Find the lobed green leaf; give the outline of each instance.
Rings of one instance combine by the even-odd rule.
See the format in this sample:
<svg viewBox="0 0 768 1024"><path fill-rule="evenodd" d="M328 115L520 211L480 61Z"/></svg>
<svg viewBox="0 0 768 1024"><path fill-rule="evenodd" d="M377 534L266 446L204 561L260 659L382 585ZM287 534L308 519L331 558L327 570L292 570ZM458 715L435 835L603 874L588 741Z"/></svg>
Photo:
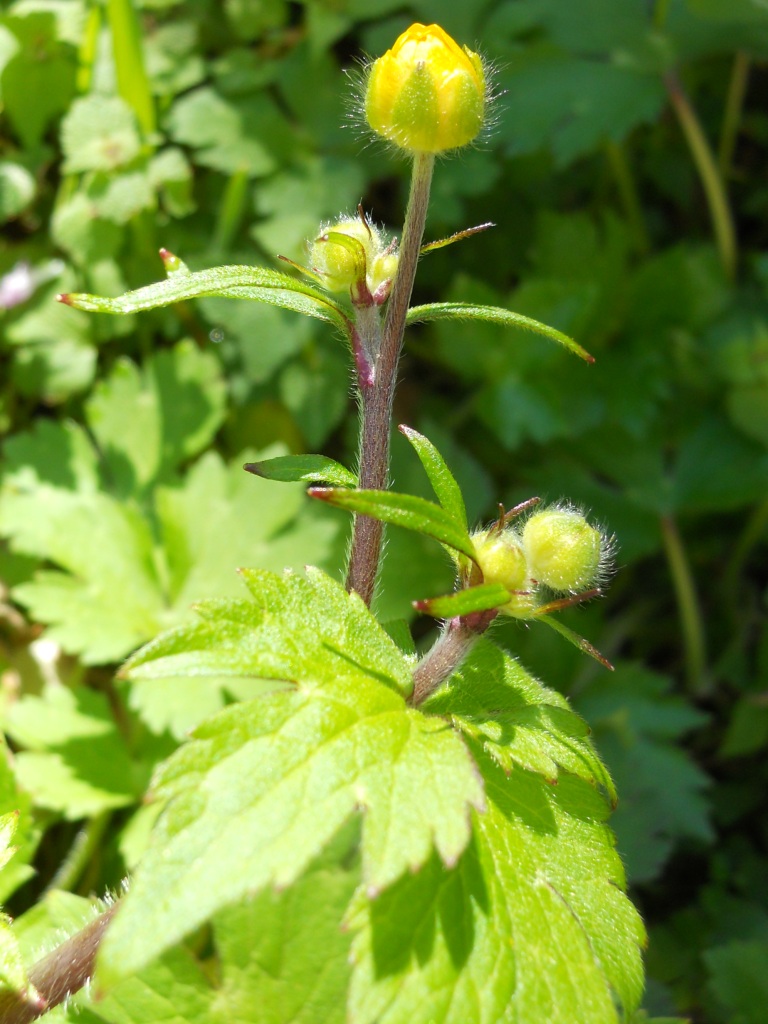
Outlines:
<svg viewBox="0 0 768 1024"><path fill-rule="evenodd" d="M470 319L493 322L501 326L516 327L541 335L557 342L588 363L594 362L594 358L581 346L567 335L555 328L527 316L509 311L499 307L453 302L444 302L412 307L408 312L406 324L417 323L443 319Z"/></svg>
<svg viewBox="0 0 768 1024"><path fill-rule="evenodd" d="M102 945L98 978L105 986L133 973L220 909L271 884L282 888L293 883L356 810L364 810L362 833L362 872L367 891L372 894L393 883L401 874L421 868L435 849L446 866L455 864L470 839L469 810L484 808L482 784L462 740L439 719L406 707L402 697L361 669L322 689L302 686L229 707L197 730L192 740L161 766L153 785L156 798L168 801L126 901Z"/></svg>
<svg viewBox="0 0 768 1024"><path fill-rule="evenodd" d="M458 671L422 705L425 713L444 715L464 735L482 744L488 754L507 772L515 766L540 774L551 783L557 782L562 769L603 790L613 804L616 800L616 791L610 776L591 743L587 724L570 707L566 699L555 690L547 688L500 648L485 639L479 639Z"/></svg>
<svg viewBox="0 0 768 1024"><path fill-rule="evenodd" d="M555 788L541 776L515 767L508 776L497 763L477 751L477 760L488 790L488 810L474 818L474 839L454 871L446 872L435 858L417 875L405 876L373 902L359 892L348 921L357 933L353 947L354 971L349 1004L350 1018L358 1024L403 1024L428 1017L432 1024L517 1024L540 1021L555 1024L617 1024L622 1019L617 1002L631 1013L642 994L641 947L645 940L642 923L623 891L623 870L604 820L608 808L599 793L582 780L564 774Z"/></svg>
<svg viewBox="0 0 768 1024"><path fill-rule="evenodd" d="M295 683L301 681L303 687L326 687L341 678L356 677L360 672L373 676L400 695L409 695L413 687L409 664L357 595L347 593L343 587L318 570L307 568L308 579L287 572L281 575L263 570L241 570L241 575L252 596L250 600L210 600L199 603L195 608L202 621L163 634L129 659L121 673L131 680L210 676L237 679L259 679Z"/></svg>

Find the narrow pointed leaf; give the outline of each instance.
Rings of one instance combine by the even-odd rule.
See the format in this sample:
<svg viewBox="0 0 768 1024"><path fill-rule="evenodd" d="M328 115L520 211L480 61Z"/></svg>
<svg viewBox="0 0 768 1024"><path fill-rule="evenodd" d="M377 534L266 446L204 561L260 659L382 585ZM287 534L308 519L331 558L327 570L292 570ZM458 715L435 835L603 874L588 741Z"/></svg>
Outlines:
<svg viewBox="0 0 768 1024"><path fill-rule="evenodd" d="M494 222L485 222L485 223L456 232L450 236L427 243L421 246L420 252L423 254L442 248L496 226Z"/></svg>
<svg viewBox="0 0 768 1024"><path fill-rule="evenodd" d="M413 307L408 311L407 324L443 319L471 319L494 322L502 326L521 328L554 340L585 361L590 363L594 362L594 358L580 345L564 333L529 317L498 307L461 303L446 302Z"/></svg>
<svg viewBox="0 0 768 1024"><path fill-rule="evenodd" d="M466 510L462 494L458 484L442 456L432 443L423 435L402 424L399 429L415 449L440 504L464 531L468 531L468 524Z"/></svg>
<svg viewBox="0 0 768 1024"><path fill-rule="evenodd" d="M354 513L362 514L389 524L400 526L431 537L448 547L465 555L474 561L476 556L474 547L467 531L458 526L453 517L440 506L416 496L399 494L394 492L370 490L345 490L330 488L313 488L308 492L311 496Z"/></svg>
<svg viewBox="0 0 768 1024"><path fill-rule="evenodd" d="M244 467L248 472L266 479L283 482L323 483L336 487L355 488L357 484L357 476L334 460L321 455L307 454L282 456L258 462L248 463Z"/></svg>
<svg viewBox="0 0 768 1024"><path fill-rule="evenodd" d="M329 296L307 284L282 273L264 268L245 266L225 266L189 273L175 273L166 280L129 292L115 298L107 298L83 293L72 293L61 296L59 301L85 311L118 314L126 314L169 305L190 299L207 296L247 299L264 302L330 322L341 328L348 338L351 334L351 323L345 311Z"/></svg>
<svg viewBox="0 0 768 1024"><path fill-rule="evenodd" d="M510 594L501 584L493 583L466 588L453 594L414 602L414 607L419 611L437 618L450 618L493 609L506 604L510 599Z"/></svg>
<svg viewBox="0 0 768 1024"><path fill-rule="evenodd" d="M557 619L547 615L539 615L536 620L543 622L562 636L580 650L593 658L610 671L614 671L614 666L591 644Z"/></svg>

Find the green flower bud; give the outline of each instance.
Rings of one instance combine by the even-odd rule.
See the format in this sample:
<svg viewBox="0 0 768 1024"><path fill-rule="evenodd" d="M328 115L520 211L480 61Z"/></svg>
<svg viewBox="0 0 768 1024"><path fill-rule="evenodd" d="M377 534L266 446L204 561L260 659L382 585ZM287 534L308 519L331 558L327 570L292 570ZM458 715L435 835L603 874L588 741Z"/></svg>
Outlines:
<svg viewBox="0 0 768 1024"><path fill-rule="evenodd" d="M347 290L359 280L366 277L368 260L374 258L379 246L378 231L360 218L346 218L324 228L318 238L311 244L309 253L311 269L322 275L327 290L338 292Z"/></svg>
<svg viewBox="0 0 768 1024"><path fill-rule="evenodd" d="M416 23L400 36L391 49L371 65L368 75L365 102L365 114L370 127L379 134L409 152L437 153L463 146L475 138L483 125L486 105L486 84L484 68L480 57L465 47L461 47L438 25L426 26Z"/></svg>
<svg viewBox="0 0 768 1024"><path fill-rule="evenodd" d="M555 591L576 593L592 587L598 582L604 561L609 554L607 543L599 530L589 524L584 516L574 509L556 507L534 513L523 526L522 542L530 574L537 581Z"/></svg>
<svg viewBox="0 0 768 1024"><path fill-rule="evenodd" d="M359 300L367 293L368 299L381 304L386 298L398 264L398 255L376 227L361 216L344 218L333 224L322 227L320 235L309 245L309 257L312 271L321 277L326 288L332 292L352 291L354 300Z"/></svg>
<svg viewBox="0 0 768 1024"><path fill-rule="evenodd" d="M519 538L514 530L491 530L475 534L472 539L475 548L477 561L486 583L499 583L512 593L510 601L499 609L503 613L516 617L527 618L532 615L536 607L535 585L529 575L526 556Z"/></svg>

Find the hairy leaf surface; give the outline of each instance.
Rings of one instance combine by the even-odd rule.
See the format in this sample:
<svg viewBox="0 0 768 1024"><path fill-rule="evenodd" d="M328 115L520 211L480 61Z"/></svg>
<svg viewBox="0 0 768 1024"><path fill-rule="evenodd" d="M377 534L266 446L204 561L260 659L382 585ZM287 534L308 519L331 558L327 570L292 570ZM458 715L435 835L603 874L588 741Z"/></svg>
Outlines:
<svg viewBox="0 0 768 1024"><path fill-rule="evenodd" d="M134 972L211 915L246 894L269 885L286 886L294 882L356 809L364 810L362 842L363 879L371 894L425 863L435 848L446 865L455 863L469 840L469 809L484 807L482 786L470 755L457 735L440 720L406 708L401 697L363 671L323 688L279 691L226 710L197 730L194 741L179 750L161 769L155 783L155 796L169 801L125 905L103 943L101 980L111 983Z"/></svg>
<svg viewBox="0 0 768 1024"><path fill-rule="evenodd" d="M353 951L355 969L350 1000L351 1017L358 1024L402 1024L429 1019L432 1024L574 1024L619 1024L615 1000L631 1011L643 992L640 949L645 937L640 919L623 892L623 871L604 821L608 808L599 794L582 780L564 774L555 788L542 777L515 767L509 775L478 750L477 757L487 787L488 811L475 817L474 840L455 869L447 873L434 858L420 874L404 877L372 903L360 892L349 919L357 934Z"/></svg>

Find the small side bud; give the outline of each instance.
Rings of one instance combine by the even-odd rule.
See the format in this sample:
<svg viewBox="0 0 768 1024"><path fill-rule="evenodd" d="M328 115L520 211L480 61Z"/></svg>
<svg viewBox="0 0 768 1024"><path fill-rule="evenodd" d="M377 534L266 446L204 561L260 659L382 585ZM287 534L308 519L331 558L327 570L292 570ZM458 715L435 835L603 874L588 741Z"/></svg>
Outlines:
<svg viewBox="0 0 768 1024"><path fill-rule="evenodd" d="M185 263L177 256L165 248L160 248L159 253L160 257L163 262L168 278L178 274L189 274L189 269Z"/></svg>
<svg viewBox="0 0 768 1024"><path fill-rule="evenodd" d="M461 47L438 25L425 26L416 22L399 37L392 48L370 66L366 83L365 114L369 125L375 132L409 152L438 153L464 146L479 134L485 118L487 95L485 71L480 57L466 47Z"/></svg>
<svg viewBox="0 0 768 1024"><path fill-rule="evenodd" d="M499 583L511 592L511 600L499 609L503 613L516 617L525 618L530 617L535 610L537 603L534 582L530 579L526 556L519 538L513 530L491 530L475 534L472 538L476 553L477 562L482 572L484 583Z"/></svg>
<svg viewBox="0 0 768 1024"><path fill-rule="evenodd" d="M534 579L557 592L577 593L595 585L604 573L611 551L610 541L596 528L589 524L584 515L575 509L554 507L534 513L524 524L522 532L522 543L530 572Z"/></svg>
<svg viewBox="0 0 768 1024"><path fill-rule="evenodd" d="M336 292L350 291L353 302L381 304L388 295L392 279L397 268L398 257L392 246L379 230L364 217L344 217L335 223L323 226L319 235L309 246L309 256L311 269L329 291Z"/></svg>

